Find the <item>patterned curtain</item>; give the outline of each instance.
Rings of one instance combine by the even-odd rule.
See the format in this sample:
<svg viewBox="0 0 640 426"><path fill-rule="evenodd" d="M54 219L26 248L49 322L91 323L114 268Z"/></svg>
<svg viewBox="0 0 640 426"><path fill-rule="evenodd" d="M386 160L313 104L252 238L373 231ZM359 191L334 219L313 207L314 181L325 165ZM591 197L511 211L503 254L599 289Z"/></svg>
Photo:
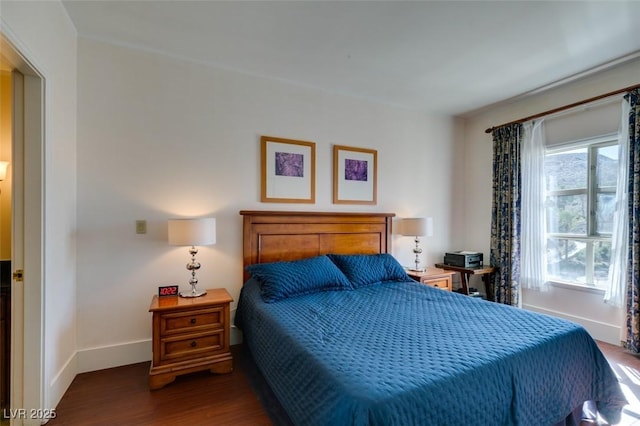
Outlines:
<svg viewBox="0 0 640 426"><path fill-rule="evenodd" d="M627 313L626 317L627 331L626 347L636 353L640 353L640 101L640 90L636 89L626 94L625 99L630 103L630 110L628 119L629 147L628 192L628 209L629 221L627 277Z"/></svg>
<svg viewBox="0 0 640 426"><path fill-rule="evenodd" d="M513 124L494 129L493 134L493 190L490 259L490 264L498 269L494 276L494 292L496 302L516 306L520 306L520 246L521 214L520 210L521 198L521 158L520 151L523 128L522 124Z"/></svg>

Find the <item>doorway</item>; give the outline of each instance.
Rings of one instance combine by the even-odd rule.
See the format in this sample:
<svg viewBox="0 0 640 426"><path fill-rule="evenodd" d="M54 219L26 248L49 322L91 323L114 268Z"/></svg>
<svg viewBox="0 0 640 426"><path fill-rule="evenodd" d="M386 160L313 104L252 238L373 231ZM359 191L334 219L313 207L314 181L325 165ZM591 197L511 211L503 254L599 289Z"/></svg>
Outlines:
<svg viewBox="0 0 640 426"><path fill-rule="evenodd" d="M45 80L30 60L21 53L24 49L20 49L11 34L0 31L0 61L3 69L11 70L11 151L10 168L11 172L10 259L12 275L24 270L24 278L15 276L10 281L11 290L10 313L10 336L9 409L37 409L45 406L44 380L43 289L44 240L43 225L44 219L43 174L44 121L44 94ZM2 186L0 198L7 187ZM22 424L18 419L11 424Z"/></svg>
<svg viewBox="0 0 640 426"><path fill-rule="evenodd" d="M11 111L12 99L12 84L11 71L3 62L0 67L0 408L4 414L9 407L10 383L11 329L11 206L11 174L8 168L10 164L12 141L12 115Z"/></svg>

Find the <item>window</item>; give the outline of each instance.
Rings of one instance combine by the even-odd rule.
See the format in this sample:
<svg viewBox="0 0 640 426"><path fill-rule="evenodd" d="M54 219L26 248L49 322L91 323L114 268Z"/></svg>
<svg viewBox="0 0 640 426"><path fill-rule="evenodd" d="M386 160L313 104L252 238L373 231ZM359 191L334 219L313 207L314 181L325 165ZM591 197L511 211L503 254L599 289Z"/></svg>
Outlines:
<svg viewBox="0 0 640 426"><path fill-rule="evenodd" d="M611 237L613 225L613 213L615 206L618 163L618 143L615 135L601 138L586 140L567 146L548 148L545 155L546 213L547 241L547 277L549 281L566 283L602 289L606 288L611 252Z"/></svg>

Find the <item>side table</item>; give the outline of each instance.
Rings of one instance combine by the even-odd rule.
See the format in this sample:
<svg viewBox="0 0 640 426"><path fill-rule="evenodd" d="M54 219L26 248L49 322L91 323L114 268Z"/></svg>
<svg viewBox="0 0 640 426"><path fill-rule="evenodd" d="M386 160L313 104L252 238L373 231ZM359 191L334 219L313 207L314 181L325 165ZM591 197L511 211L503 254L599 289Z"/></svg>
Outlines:
<svg viewBox="0 0 640 426"><path fill-rule="evenodd" d="M450 265L447 265L443 263L437 263L435 266L442 269L458 272L460 274L463 293L469 296L469 288L468 284L471 275L480 275L483 280L485 287L487 300L494 301L493 289L491 279L492 274L495 272L495 268L490 266L482 266L470 268Z"/></svg>

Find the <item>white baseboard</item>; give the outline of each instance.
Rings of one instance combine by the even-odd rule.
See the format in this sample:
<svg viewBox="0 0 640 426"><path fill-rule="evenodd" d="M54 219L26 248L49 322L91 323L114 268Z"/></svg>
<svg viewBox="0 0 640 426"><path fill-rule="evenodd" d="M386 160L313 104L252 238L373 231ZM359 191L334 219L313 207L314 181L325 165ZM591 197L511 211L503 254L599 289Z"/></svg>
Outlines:
<svg viewBox="0 0 640 426"><path fill-rule="evenodd" d="M81 373L149 361L152 359L152 343L151 339L142 340L106 346L83 349L77 351L77 374Z"/></svg>
<svg viewBox="0 0 640 426"><path fill-rule="evenodd" d="M51 382L49 385L47 407L56 407L71 384L77 373L77 352L74 352Z"/></svg>
<svg viewBox="0 0 640 426"><path fill-rule="evenodd" d="M137 363L149 361L152 359L152 339L146 339L138 341L124 343L78 350L76 354L75 368L77 369L76 374ZM230 345L242 343L242 333L233 325L230 331Z"/></svg>
<svg viewBox="0 0 640 426"><path fill-rule="evenodd" d="M523 309L545 314L569 320L582 325L594 339L618 346L620 346L620 336L621 330L620 326L610 324L592 320L587 318L577 316L569 315L565 313L547 309L536 306L523 304Z"/></svg>

